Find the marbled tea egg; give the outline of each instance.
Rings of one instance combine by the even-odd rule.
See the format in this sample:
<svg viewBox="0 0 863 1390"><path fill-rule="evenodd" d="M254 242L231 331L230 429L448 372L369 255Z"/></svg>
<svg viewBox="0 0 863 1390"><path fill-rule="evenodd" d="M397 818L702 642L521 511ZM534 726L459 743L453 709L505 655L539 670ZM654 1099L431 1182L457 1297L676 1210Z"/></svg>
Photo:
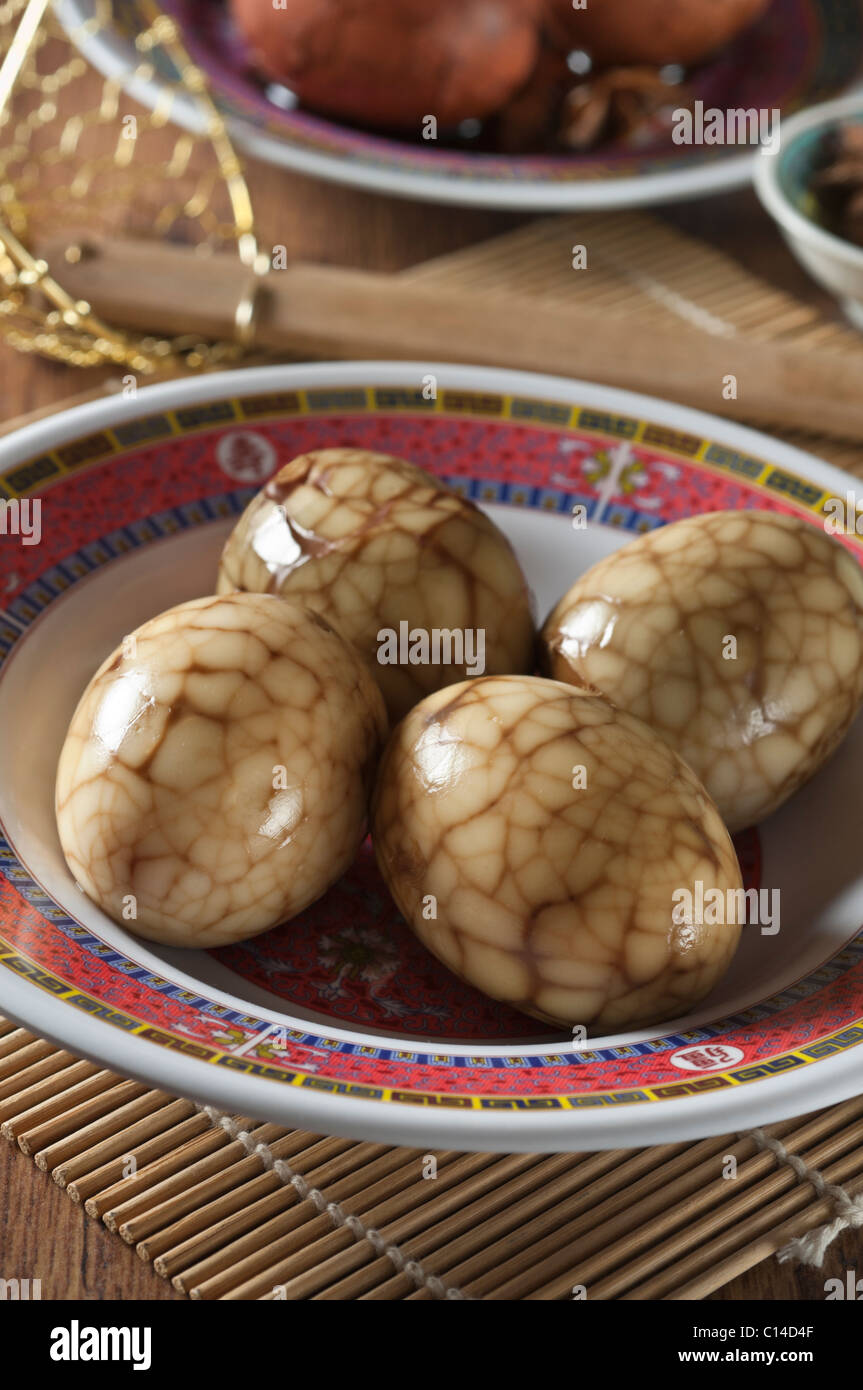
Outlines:
<svg viewBox="0 0 863 1390"><path fill-rule="evenodd" d="M369 661L394 722L430 691L482 673L522 672L533 668L535 634L527 586L509 541L483 512L432 476L402 459L357 449L333 448L302 455L285 466L252 500L228 540L221 559L217 591L265 591L303 602L326 617Z"/></svg>
<svg viewBox="0 0 863 1390"><path fill-rule="evenodd" d="M322 894L348 867L366 830L368 796L387 724L382 699L360 657L319 615L277 598L254 594L204 598L179 605L143 624L105 661L89 683L74 714L59 761L56 789L57 822L63 853L79 885L113 919L141 937L175 946L212 947L252 937L295 915Z"/></svg>
<svg viewBox="0 0 863 1390"><path fill-rule="evenodd" d="M757 822L777 808L821 766L843 737L863 698L863 571L848 551L819 528L784 514L748 510L701 514L649 532L591 568L570 588L546 621L542 634L543 668L554 678L599 689L621 708L643 719L686 760L703 782L732 831Z"/></svg>
<svg viewBox="0 0 863 1390"><path fill-rule="evenodd" d="M600 697L542 677L480 678L434 694L415 707L394 732L382 760L372 811L373 840L381 871L408 924L429 949L454 972L489 995L542 1019L597 1032L636 1027L686 1014L722 977L737 947L742 913L735 896L743 888L735 852L718 812L692 771L646 726ZM699 882L706 901L721 902L722 909L698 911Z"/></svg>

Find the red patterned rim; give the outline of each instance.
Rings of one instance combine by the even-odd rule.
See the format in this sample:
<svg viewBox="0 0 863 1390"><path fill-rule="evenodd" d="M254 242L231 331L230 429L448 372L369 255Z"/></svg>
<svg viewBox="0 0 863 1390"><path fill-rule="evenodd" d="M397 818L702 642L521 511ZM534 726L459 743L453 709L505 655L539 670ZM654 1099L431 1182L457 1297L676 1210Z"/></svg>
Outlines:
<svg viewBox="0 0 863 1390"><path fill-rule="evenodd" d="M565 514L581 501L592 521L637 533L697 511L758 506L818 519L833 492L751 452L644 418L536 394L443 387L432 402L395 371L391 386L355 367L353 380L306 389L271 390L133 416L117 409L113 425L14 462L0 474L0 496L8 500L39 495L52 517L39 547L4 547L0 560L0 682L45 612L82 579L134 549L232 515L283 453L344 443L405 454L478 500ZM153 972L133 938L107 941L48 895L5 837L0 842L0 967L54 998L54 1007L86 1013L119 1031L211 1065L286 1085L398 1105L517 1110L631 1106L727 1090L809 1066L863 1043L863 933L804 979L738 1013L688 1030L581 1052L547 1039L512 1052L499 1044L520 1022L483 1001L470 1048L394 1041L374 1030L384 1023L379 1010L381 971L355 972L346 995L361 1011L333 1010L333 979L344 963L330 937L369 925L345 919L345 887L309 911L324 927L325 953L312 961L307 936L278 932L219 954L235 973L254 981L256 971L287 962L285 999L320 1006L327 990L332 1032L304 1023L289 1027ZM465 1036L465 988L442 971L418 1002L420 1014L437 990L449 1025ZM427 1018L407 1020L415 1038ZM858 554L862 541L850 536L845 543ZM743 845L756 858L757 839Z"/></svg>

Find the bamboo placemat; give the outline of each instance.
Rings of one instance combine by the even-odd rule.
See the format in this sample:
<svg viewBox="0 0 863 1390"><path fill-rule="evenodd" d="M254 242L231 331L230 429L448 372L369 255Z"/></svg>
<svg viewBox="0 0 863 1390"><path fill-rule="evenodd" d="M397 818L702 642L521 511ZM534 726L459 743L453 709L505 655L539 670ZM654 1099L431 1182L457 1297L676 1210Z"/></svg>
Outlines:
<svg viewBox="0 0 863 1390"><path fill-rule="evenodd" d="M313 1135L218 1112L116 1076L0 1019L0 1135L21 1148L92 1217L101 1220L179 1290L195 1299L530 1299L701 1299L776 1252L814 1258L841 1228L863 1224L863 1098L759 1131L644 1149L544 1156L425 1152ZM404 277L560 298L574 295L608 312L657 321L682 320L729 339L746 334L829 347L863 356L863 337L748 273L738 262L641 213L551 218L404 272ZM863 476L863 447L797 431L773 432ZM571 270L571 247L587 244L590 272Z"/></svg>
<svg viewBox="0 0 863 1390"><path fill-rule="evenodd" d="M426 1152L314 1135L219 1112L150 1089L72 1056L6 1021L0 1021L0 1130L93 1217L101 1220L180 1292L201 1300L569 1299L583 1291L590 1299L700 1299L796 1238L837 1218L842 1206L863 1195L863 1098L761 1131L641 1149L540 1156Z"/></svg>

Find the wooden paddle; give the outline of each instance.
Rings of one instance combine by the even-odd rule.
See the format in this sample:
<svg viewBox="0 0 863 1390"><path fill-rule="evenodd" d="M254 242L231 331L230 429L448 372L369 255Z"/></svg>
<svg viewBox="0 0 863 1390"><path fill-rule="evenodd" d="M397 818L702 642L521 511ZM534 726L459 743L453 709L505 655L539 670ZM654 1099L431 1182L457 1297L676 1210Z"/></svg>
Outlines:
<svg viewBox="0 0 863 1390"><path fill-rule="evenodd" d="M580 307L576 297L554 305L510 292L503 295L426 286L389 275L297 261L257 281L231 254L202 255L189 248L140 240L86 240L80 259L63 264L63 285L107 321L134 329L167 335L193 333L216 340L231 337L254 304L250 332L257 347L295 357L416 359L421 362L448 361L502 366L576 377L664 397L721 414L863 441L863 375L858 361L844 354L713 335L688 326L658 327ZM49 241L39 249L51 265L60 265L70 242L68 237Z"/></svg>

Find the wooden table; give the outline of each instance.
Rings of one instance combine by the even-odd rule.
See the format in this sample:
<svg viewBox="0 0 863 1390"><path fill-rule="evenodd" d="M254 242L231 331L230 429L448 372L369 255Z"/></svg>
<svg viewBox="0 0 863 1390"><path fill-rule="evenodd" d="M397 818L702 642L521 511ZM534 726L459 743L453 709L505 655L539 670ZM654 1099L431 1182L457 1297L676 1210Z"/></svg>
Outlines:
<svg viewBox="0 0 863 1390"><path fill-rule="evenodd" d="M525 219L509 214L432 206L371 195L269 170L253 169L249 173L265 243L286 245L288 254L380 271L395 270L509 229ZM41 1280L44 1299L169 1299L178 1296L113 1235L81 1213L30 1161L0 1140L0 1268ZM680 206L660 213L682 229L707 239L744 262L750 270L800 297L830 307L794 261L751 193ZM50 405L96 386L116 370L78 371L14 353L0 345L0 421ZM848 1233L834 1243L822 1270L812 1271L767 1261L715 1294L716 1299L824 1299L824 1280L863 1265L863 1234Z"/></svg>

